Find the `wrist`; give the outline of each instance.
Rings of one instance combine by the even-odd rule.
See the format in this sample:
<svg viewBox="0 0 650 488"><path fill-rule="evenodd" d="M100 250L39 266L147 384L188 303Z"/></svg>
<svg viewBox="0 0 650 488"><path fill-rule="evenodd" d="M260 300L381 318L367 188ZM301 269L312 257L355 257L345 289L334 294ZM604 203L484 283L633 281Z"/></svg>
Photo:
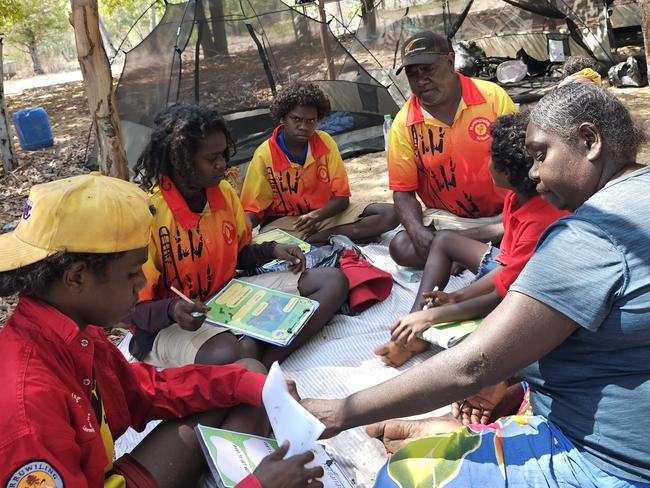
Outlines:
<svg viewBox="0 0 650 488"><path fill-rule="evenodd" d="M176 308L180 301L173 298L168 305L167 309L167 313L168 317L172 323L177 323L176 316Z"/></svg>

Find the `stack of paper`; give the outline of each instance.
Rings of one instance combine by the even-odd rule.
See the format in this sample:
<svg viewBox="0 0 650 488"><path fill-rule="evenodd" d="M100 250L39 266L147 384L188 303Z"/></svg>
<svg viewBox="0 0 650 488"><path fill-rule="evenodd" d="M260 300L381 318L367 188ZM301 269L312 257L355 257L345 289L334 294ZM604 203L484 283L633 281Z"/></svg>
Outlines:
<svg viewBox="0 0 650 488"><path fill-rule="evenodd" d="M477 328L483 319L475 319L466 321L448 322L435 324L422 333L422 339L447 349L454 346Z"/></svg>

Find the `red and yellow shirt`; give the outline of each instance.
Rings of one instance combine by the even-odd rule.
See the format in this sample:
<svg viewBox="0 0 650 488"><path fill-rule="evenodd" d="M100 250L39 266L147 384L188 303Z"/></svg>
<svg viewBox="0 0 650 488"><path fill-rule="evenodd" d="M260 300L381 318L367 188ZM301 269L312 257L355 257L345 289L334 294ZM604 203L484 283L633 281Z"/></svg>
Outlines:
<svg viewBox="0 0 650 488"><path fill-rule="evenodd" d="M426 207L443 209L461 217L476 218L497 215L502 209L504 192L494 186L488 169L489 151L491 142L490 125L498 116L514 112L516 107L503 89L496 84L481 80L470 79L458 73L461 84L462 96L451 127L423 111L416 96L410 98L397 115L391 129L387 158L388 162L389 188L394 191L415 191Z"/></svg>
<svg viewBox="0 0 650 488"><path fill-rule="evenodd" d="M234 189L224 180L216 187L206 190L208 203L201 213L192 212L171 179L163 177L159 185L152 190L151 199L156 209L152 229L148 260L143 268L147 281L145 288L140 292L140 301L176 297L169 287L174 286L192 299L206 300L220 290L235 274L238 255L241 249L251 242L251 232L243 209Z"/></svg>
<svg viewBox="0 0 650 488"><path fill-rule="evenodd" d="M534 252L539 238L548 226L560 218L570 214L568 211L558 210L540 196L536 195L520 206L514 192L510 191L506 196L503 208L504 235L500 247L500 252L496 258L503 266L493 279L496 290L501 297L505 297L510 287L514 282Z"/></svg>
<svg viewBox="0 0 650 488"><path fill-rule="evenodd" d="M271 137L257 148L248 167L241 196L241 200L245 211L256 214L262 223L282 216L299 216L322 207L334 196L342 196L347 197L351 195L348 179L340 153L334 140L326 132L316 130L310 139L308 153L304 165L291 162L278 145L277 137L282 126L278 126Z"/></svg>

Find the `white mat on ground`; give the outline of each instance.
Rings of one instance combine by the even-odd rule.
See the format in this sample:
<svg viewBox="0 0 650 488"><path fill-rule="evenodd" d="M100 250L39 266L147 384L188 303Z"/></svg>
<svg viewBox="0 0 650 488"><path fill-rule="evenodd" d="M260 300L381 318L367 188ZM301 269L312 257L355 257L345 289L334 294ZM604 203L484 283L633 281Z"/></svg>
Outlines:
<svg viewBox="0 0 650 488"><path fill-rule="evenodd" d="M394 320L410 310L418 284L396 285L387 300L373 306L358 316L336 315L319 334L288 358L282 365L283 371L297 382L299 393L303 397L340 398L387 380L431 356L433 352L419 355L397 369L386 366L373 353L374 348L387 341L389 329ZM327 449L351 478L361 487L372 486L375 475L386 460L385 450L379 442L369 438L361 427L343 433L325 442ZM382 245L368 245L362 249L377 267L393 272L396 264L389 258L387 247ZM130 430L115 443L117 457L129 451L156 425L152 422L142 435ZM465 272L460 277L452 277L446 290L453 290L466 285L471 278L471 273ZM129 357L128 350L128 337L119 348ZM446 408L436 412L441 414L447 412Z"/></svg>

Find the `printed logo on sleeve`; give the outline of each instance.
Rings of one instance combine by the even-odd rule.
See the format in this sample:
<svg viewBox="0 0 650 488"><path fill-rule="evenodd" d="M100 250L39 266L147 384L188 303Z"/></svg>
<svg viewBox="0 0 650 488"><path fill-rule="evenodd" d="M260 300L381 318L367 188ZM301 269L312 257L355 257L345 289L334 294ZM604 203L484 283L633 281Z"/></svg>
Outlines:
<svg viewBox="0 0 650 488"><path fill-rule="evenodd" d="M62 476L56 471L50 463L42 460L32 460L17 468L8 478L6 484L6 488L29 488L33 487L46 488L63 488L64 484Z"/></svg>
<svg viewBox="0 0 650 488"><path fill-rule="evenodd" d="M324 164L322 164L318 166L317 171L317 176L319 180L323 183L329 183L329 174L327 166Z"/></svg>
<svg viewBox="0 0 650 488"><path fill-rule="evenodd" d="M490 138L490 133L491 121L484 117L475 117L470 123L468 129L469 134L472 139L478 142L484 142Z"/></svg>
<svg viewBox="0 0 650 488"><path fill-rule="evenodd" d="M236 235L236 231L235 227L233 223L229 221L223 221L222 231L223 237L226 243L230 245L234 242Z"/></svg>

